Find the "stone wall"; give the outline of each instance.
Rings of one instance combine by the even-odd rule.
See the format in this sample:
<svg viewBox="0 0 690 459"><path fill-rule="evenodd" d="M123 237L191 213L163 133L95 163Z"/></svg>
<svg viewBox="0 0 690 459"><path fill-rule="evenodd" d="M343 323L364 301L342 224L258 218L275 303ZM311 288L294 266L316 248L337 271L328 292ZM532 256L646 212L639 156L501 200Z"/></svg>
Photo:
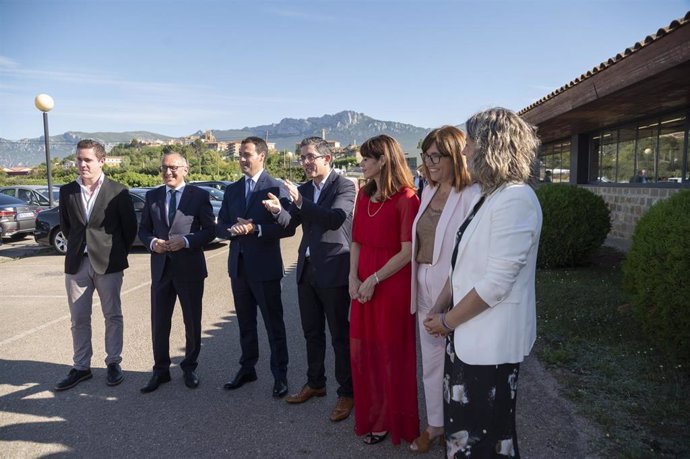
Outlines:
<svg viewBox="0 0 690 459"><path fill-rule="evenodd" d="M654 203L667 198L681 189L677 188L637 187L614 186L608 187L585 185L579 185L603 197L611 212L611 219L612 227L609 234L609 238L631 241L636 224L639 220Z"/></svg>

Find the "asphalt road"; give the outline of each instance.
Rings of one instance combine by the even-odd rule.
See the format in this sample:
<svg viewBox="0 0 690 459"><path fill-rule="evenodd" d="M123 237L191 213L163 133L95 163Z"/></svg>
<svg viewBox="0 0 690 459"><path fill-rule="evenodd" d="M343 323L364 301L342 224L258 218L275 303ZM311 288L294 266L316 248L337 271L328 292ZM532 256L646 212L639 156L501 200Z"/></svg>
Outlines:
<svg viewBox="0 0 690 459"><path fill-rule="evenodd" d="M64 287L63 258L27 240L21 243L11 243L0 246L0 457L267 457L286 458L357 457L384 458L416 455L405 444L395 447L388 441L378 445L366 446L354 434L354 416L338 424L330 423L328 416L337 399L331 352L327 353L328 396L295 406L271 397L273 381L269 367L268 345L262 323L259 324L261 357L257 368L258 380L230 393L221 387L238 370L239 339L227 270L228 245L218 244L205 251L210 275L205 284L203 323L203 344L198 372L202 382L197 390L185 388L178 365L183 356L184 332L180 310L176 308L171 336L172 381L151 394L141 395L138 389L147 383L152 365L149 290L149 255L139 248L130 255L130 267L126 272L122 292L125 333L123 364L127 379L119 386L109 388L105 383L102 316L96 302L93 316L94 378L60 394L52 392L52 386L69 372L71 360L70 322ZM596 432L575 414L572 406L559 397L557 385L534 358L528 358L521 368L517 424L523 458L588 457L588 445ZM297 237L282 241L287 275L283 282L283 297L290 356L289 375L290 393L297 391L305 381L306 358L298 311L294 271L299 233ZM437 444L429 455L441 457L445 451ZM420 383L420 413L424 413Z"/></svg>

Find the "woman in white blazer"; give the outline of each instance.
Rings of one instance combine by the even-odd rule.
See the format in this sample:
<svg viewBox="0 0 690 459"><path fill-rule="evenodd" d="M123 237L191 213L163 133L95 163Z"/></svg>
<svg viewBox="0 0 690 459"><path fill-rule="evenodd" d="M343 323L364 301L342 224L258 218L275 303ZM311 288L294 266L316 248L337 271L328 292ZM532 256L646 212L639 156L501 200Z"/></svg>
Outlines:
<svg viewBox="0 0 690 459"><path fill-rule="evenodd" d="M530 351L536 337L535 284L536 260L542 221L541 207L532 188L527 184L539 142L534 129L511 111L499 107L475 114L466 124L468 136L465 152L470 173L482 189L482 196L458 231L456 253L451 260L451 277L439 296L434 311L443 309L444 305L453 305L448 312L430 314L424 325L429 334L448 337L443 385L444 407L444 424L448 457L519 457L515 421L517 386L520 363Z"/></svg>
<svg viewBox="0 0 690 459"><path fill-rule="evenodd" d="M424 333L423 323L434 304L448 277L451 254L454 247L455 233L470 209L473 201L481 193L478 185L472 185L462 152L465 146L465 134L455 126L444 126L430 132L422 143L422 173L429 183L422 191L420 208L414 221L412 230L413 238L411 268L412 266L411 313L417 313L422 356L423 380L428 427L409 445L412 450L422 453L427 452L434 441L443 436L443 407L442 388L445 348L445 338Z"/></svg>

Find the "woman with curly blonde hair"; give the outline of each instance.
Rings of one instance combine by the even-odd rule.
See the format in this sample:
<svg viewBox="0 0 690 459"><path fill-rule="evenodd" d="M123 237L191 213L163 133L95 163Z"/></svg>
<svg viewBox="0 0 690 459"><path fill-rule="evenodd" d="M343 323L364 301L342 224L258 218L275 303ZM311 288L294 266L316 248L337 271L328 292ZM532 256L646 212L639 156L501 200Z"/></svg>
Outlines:
<svg viewBox="0 0 690 459"><path fill-rule="evenodd" d="M412 233L412 224L419 206L419 200L415 192L411 173L398 142L387 134L368 139L361 147L361 166L363 175L369 181L358 194L354 216L350 259L349 290L351 298L350 344L355 413L355 430L357 435L365 435L364 443L373 444L383 441L390 431L393 444L398 444L401 439L410 442L419 435L416 368L415 331L414 317L410 315L410 265Z"/></svg>
<svg viewBox="0 0 690 459"><path fill-rule="evenodd" d="M464 458L519 457L515 420L517 385L520 362L529 354L536 337L535 281L537 251L542 221L541 207L533 190L528 184L531 176L531 169L539 142L534 129L511 111L499 107L475 114L466 123L468 138L465 153L470 173L482 189L482 195L457 232L454 252L451 259L451 276L433 308L442 312L450 305L450 311L430 314L425 322L426 331L432 335L447 336L446 357L443 382L444 420L447 456Z"/></svg>

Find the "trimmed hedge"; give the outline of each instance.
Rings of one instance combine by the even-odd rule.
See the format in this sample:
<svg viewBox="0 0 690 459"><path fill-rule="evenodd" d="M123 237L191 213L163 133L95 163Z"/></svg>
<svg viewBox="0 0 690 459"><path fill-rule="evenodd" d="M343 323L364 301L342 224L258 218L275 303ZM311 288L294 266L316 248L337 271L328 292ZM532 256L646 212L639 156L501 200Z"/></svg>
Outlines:
<svg viewBox="0 0 690 459"><path fill-rule="evenodd" d="M602 245L611 227L610 212L603 198L584 188L563 184L543 184L535 191L542 207L543 221L537 263L538 268L547 268L570 267L587 263L592 253Z"/></svg>
<svg viewBox="0 0 690 459"><path fill-rule="evenodd" d="M690 364L690 190L682 190L668 199L654 204L638 223L634 232L632 246L623 265L624 288L631 296L633 311L645 331L670 358Z"/></svg>

